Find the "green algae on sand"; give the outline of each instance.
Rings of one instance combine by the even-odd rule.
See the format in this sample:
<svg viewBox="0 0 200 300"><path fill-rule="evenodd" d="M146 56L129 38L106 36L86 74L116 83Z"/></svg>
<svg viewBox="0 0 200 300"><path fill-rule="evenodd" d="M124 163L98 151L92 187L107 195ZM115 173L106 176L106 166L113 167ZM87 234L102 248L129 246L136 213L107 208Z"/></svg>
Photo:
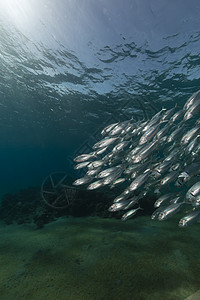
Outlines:
<svg viewBox="0 0 200 300"><path fill-rule="evenodd" d="M166 223L152 221L147 217L142 217L123 223L118 220L91 217L87 218L62 218L40 230L35 230L34 225L0 225L1 238L0 243L0 291L1 299L57 299L61 300L68 299L80 299L89 300L93 299L156 300L164 299L169 300L185 299L199 290L200 284L199 276L200 268L200 260L199 256L200 240L198 233L198 224L183 230L175 226L174 219Z"/></svg>

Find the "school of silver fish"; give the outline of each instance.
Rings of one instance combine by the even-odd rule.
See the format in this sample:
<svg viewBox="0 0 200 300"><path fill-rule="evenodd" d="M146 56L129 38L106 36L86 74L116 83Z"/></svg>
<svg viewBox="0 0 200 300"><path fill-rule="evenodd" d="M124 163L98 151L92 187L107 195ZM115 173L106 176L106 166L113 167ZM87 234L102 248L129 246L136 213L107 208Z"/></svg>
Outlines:
<svg viewBox="0 0 200 300"><path fill-rule="evenodd" d="M85 176L77 180L72 184L77 185L89 184L87 189L91 190L108 185L112 188L122 183L125 188L122 193L115 198L112 205L108 209L112 212L123 210L122 220L126 220L134 216L138 210L142 209L139 204L140 199L152 191L159 197L154 204L155 210L152 215L152 219L165 220L178 212L182 212L184 216L179 220L179 226L184 227L196 222L200 219L200 181L199 181L200 169L200 89L188 99L182 109L178 109L177 105L169 110L163 109L154 115L151 120L134 122L132 119L127 121L114 123L104 128L101 133L104 138L92 146L94 151L88 154L84 154L77 156L74 160L77 164L74 169L87 168Z"/></svg>

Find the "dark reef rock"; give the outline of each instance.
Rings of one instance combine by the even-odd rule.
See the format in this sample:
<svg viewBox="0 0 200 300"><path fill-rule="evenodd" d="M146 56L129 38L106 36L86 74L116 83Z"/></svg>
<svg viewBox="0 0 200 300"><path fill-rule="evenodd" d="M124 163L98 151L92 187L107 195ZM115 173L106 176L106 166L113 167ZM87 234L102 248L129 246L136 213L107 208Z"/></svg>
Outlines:
<svg viewBox="0 0 200 300"><path fill-rule="evenodd" d="M14 194L7 194L2 197L0 205L0 219L4 221L7 224L11 224L14 222L18 224L29 223L34 222L37 226L37 228L42 228L46 224L53 221L58 218L62 216L70 215L75 217L79 217L92 215L96 215L104 217L109 217L110 214L107 209L111 203L113 198L110 198L102 193L90 191L81 190L77 190L76 198L71 202L69 206L65 208L55 209L47 205L42 199L41 194L40 187L29 187L26 189L21 190Z"/></svg>
<svg viewBox="0 0 200 300"><path fill-rule="evenodd" d="M10 224L14 222L18 223L19 224L32 222L33 216L35 213L36 209L40 203L40 192L38 188L33 187L29 187L28 189L22 190L15 194L6 194L6 195L2 197L1 201L0 212L0 218L5 221L6 224Z"/></svg>
<svg viewBox="0 0 200 300"><path fill-rule="evenodd" d="M111 205L116 194L106 188L96 191L89 191L82 189L77 189L76 196L66 208L55 209L47 205L42 199L40 187L29 187L14 194L7 194L2 197L0 207L0 219L4 221L7 224L11 224L14 222L18 224L29 223L34 222L38 228L42 228L46 224L52 222L62 216L66 216L70 215L76 217L93 216L97 216L105 218L120 218L122 213L122 212L113 213L108 211L108 207ZM145 209L140 214L151 214L154 209L153 204L156 199L152 196L147 196L140 200L140 206Z"/></svg>

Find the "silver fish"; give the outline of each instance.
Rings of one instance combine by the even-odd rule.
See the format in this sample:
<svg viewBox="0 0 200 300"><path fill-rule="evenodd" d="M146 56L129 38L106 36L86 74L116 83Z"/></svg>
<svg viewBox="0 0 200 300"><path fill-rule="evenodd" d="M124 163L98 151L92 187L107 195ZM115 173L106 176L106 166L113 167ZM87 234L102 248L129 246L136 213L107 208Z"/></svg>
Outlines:
<svg viewBox="0 0 200 300"><path fill-rule="evenodd" d="M188 144L186 149L185 150L185 154L189 155L194 149L197 144L199 141L199 139L200 135L198 135L193 139L195 140L193 140Z"/></svg>
<svg viewBox="0 0 200 300"><path fill-rule="evenodd" d="M78 179L75 181L74 181L73 185L81 185L86 184L92 181L93 179L93 178L89 176L85 176L85 177Z"/></svg>
<svg viewBox="0 0 200 300"><path fill-rule="evenodd" d="M156 219L163 210L163 206L158 207L153 213L152 212L151 219Z"/></svg>
<svg viewBox="0 0 200 300"><path fill-rule="evenodd" d="M137 189L143 185L145 183L149 176L151 172L151 171L152 170L148 169L143 173L145 174L139 175L131 184L129 188L131 192L132 191L133 191Z"/></svg>
<svg viewBox="0 0 200 300"><path fill-rule="evenodd" d="M185 168L183 172L179 174L178 179L178 184L181 185L186 182L190 180L192 176L194 176L200 173L200 163L193 163L191 164Z"/></svg>
<svg viewBox="0 0 200 300"><path fill-rule="evenodd" d="M174 171L170 172L162 179L160 183L161 185L165 185L170 183L176 180L179 173L178 171Z"/></svg>
<svg viewBox="0 0 200 300"><path fill-rule="evenodd" d="M175 107L170 109L165 112L161 120L162 121L166 121L167 120L173 115L176 108L176 105Z"/></svg>
<svg viewBox="0 0 200 300"><path fill-rule="evenodd" d="M195 127L190 130L182 137L181 142L183 145L187 144L191 139L200 133L200 126L196 126L198 127Z"/></svg>
<svg viewBox="0 0 200 300"><path fill-rule="evenodd" d="M165 159L165 161L171 160L170 161L173 159L176 159L176 157L179 153L180 154L181 151L178 149L173 149L175 150L170 149L170 153Z"/></svg>
<svg viewBox="0 0 200 300"><path fill-rule="evenodd" d="M165 160L154 169L153 174L155 178L157 178L163 174L170 168L173 163L173 159L169 160Z"/></svg>
<svg viewBox="0 0 200 300"><path fill-rule="evenodd" d="M117 203L128 199L129 198L129 194L128 193L126 194L123 193L119 195L113 200L113 203Z"/></svg>
<svg viewBox="0 0 200 300"><path fill-rule="evenodd" d="M93 190L98 188L104 185L103 180L99 180L97 181L96 181L90 184L87 188L89 190Z"/></svg>
<svg viewBox="0 0 200 300"><path fill-rule="evenodd" d="M141 166L141 164L139 163L135 164L129 166L124 170L124 174L131 174L133 172L137 171Z"/></svg>
<svg viewBox="0 0 200 300"><path fill-rule="evenodd" d="M114 181L112 183L110 187L113 188L117 185L121 183L123 183L127 180L124 178L119 178Z"/></svg>
<svg viewBox="0 0 200 300"><path fill-rule="evenodd" d="M143 164L139 163L141 164L136 164L134 169L132 169L131 174L131 179L133 179L141 173L143 173L143 171L147 170L149 163L150 162L144 162Z"/></svg>
<svg viewBox="0 0 200 300"><path fill-rule="evenodd" d="M85 162L83 162L75 166L74 169L80 169L85 167L91 162L89 161L90 162L87 161Z"/></svg>
<svg viewBox="0 0 200 300"><path fill-rule="evenodd" d="M160 123L161 119L163 116L163 112L167 111L166 110L165 108L162 108L161 111L160 111L152 117L152 118L149 122L148 121L146 125L145 123L145 126L142 131L143 132L147 131L149 128L158 123Z"/></svg>
<svg viewBox="0 0 200 300"><path fill-rule="evenodd" d="M158 141L154 141L152 142L145 147L143 148L138 152L133 160L134 163L137 163L143 160L147 157L154 151L158 144Z"/></svg>
<svg viewBox="0 0 200 300"><path fill-rule="evenodd" d="M165 135L169 130L171 126L170 122L169 124L167 124L161 129L160 129L156 135L156 139L158 139L158 140L165 136Z"/></svg>
<svg viewBox="0 0 200 300"><path fill-rule="evenodd" d="M96 151L95 152L95 156L96 156L100 155L108 149L108 146L101 148Z"/></svg>
<svg viewBox="0 0 200 300"><path fill-rule="evenodd" d="M97 160L97 161L90 162L87 167L89 168L87 169L92 169L97 168L103 166L105 162L101 160Z"/></svg>
<svg viewBox="0 0 200 300"><path fill-rule="evenodd" d="M188 111L189 108L193 105L200 95L200 90L192 94L190 98L188 99L183 107L183 110Z"/></svg>
<svg viewBox="0 0 200 300"><path fill-rule="evenodd" d="M86 176L94 176L98 174L100 172L101 168L102 167L98 167L96 168L90 169L86 172Z"/></svg>
<svg viewBox="0 0 200 300"><path fill-rule="evenodd" d="M122 131L121 133L122 135L133 132L133 131L136 127L136 124L128 124Z"/></svg>
<svg viewBox="0 0 200 300"><path fill-rule="evenodd" d="M117 153L124 149L130 142L128 141L123 141L121 142L114 147L112 151L112 152L116 154Z"/></svg>
<svg viewBox="0 0 200 300"><path fill-rule="evenodd" d="M105 185L107 185L112 183L121 176L121 175L123 171L124 170L119 168L116 172L110 175L103 179L104 186Z"/></svg>
<svg viewBox="0 0 200 300"><path fill-rule="evenodd" d="M196 183L187 191L186 196L186 201L192 202L191 201L195 200L195 197L199 195L197 194L200 194L200 181Z"/></svg>
<svg viewBox="0 0 200 300"><path fill-rule="evenodd" d="M192 106L191 105L189 109L188 109L184 115L184 121L186 121L190 119L200 111L200 97L198 97L198 100L196 97L195 101ZM200 93L197 95L200 96Z"/></svg>
<svg viewBox="0 0 200 300"><path fill-rule="evenodd" d="M173 115L170 119L170 122L174 123L175 122L181 118L184 114L184 110L182 109L180 110Z"/></svg>
<svg viewBox="0 0 200 300"><path fill-rule="evenodd" d="M156 124L158 125L155 125L149 128L142 136L139 141L139 145L143 145L144 144L151 140L153 137L157 132L159 128L160 124Z"/></svg>
<svg viewBox="0 0 200 300"><path fill-rule="evenodd" d="M115 126L119 124L118 122L116 123L114 123L105 127L101 132L102 136L104 136L110 132Z"/></svg>
<svg viewBox="0 0 200 300"><path fill-rule="evenodd" d="M112 136L119 135L125 127L126 126L131 122L129 121L125 121L123 122L118 124L109 132L109 136Z"/></svg>
<svg viewBox="0 0 200 300"><path fill-rule="evenodd" d="M131 210L122 215L121 219L124 221L134 216L138 210L143 209L141 207L137 207L139 208L133 209Z"/></svg>
<svg viewBox="0 0 200 300"><path fill-rule="evenodd" d="M196 210L192 212L184 217L179 221L179 225L180 227L184 227L189 225L193 223L199 219L200 217L200 210Z"/></svg>
<svg viewBox="0 0 200 300"><path fill-rule="evenodd" d="M157 199L155 203L154 202L154 207L157 207L155 208L162 206L160 205L166 204L171 198L172 200L173 194L174 193L169 193L164 195L163 195Z"/></svg>
<svg viewBox="0 0 200 300"><path fill-rule="evenodd" d="M130 151L129 156L130 158L134 159L135 155L142 149L143 149L143 146L141 145L134 148L134 149Z"/></svg>
<svg viewBox="0 0 200 300"><path fill-rule="evenodd" d="M112 212L122 210L126 205L127 207L127 204L131 201L127 200L122 201L117 203L112 204L109 208L108 211Z"/></svg>
<svg viewBox="0 0 200 300"><path fill-rule="evenodd" d="M124 207L123 210L126 210L130 208L136 204L138 204L138 202L139 198L136 196L132 197L131 199L127 199L131 201L127 204L128 205Z"/></svg>
<svg viewBox="0 0 200 300"><path fill-rule="evenodd" d="M180 203L174 203L169 206L163 210L163 211L159 213L158 218L160 221L163 220L168 219L166 218L170 217L176 213L180 211L181 208L184 203L182 202Z"/></svg>
<svg viewBox="0 0 200 300"><path fill-rule="evenodd" d="M87 161L95 157L95 152L93 152L89 154L83 154L78 156L73 160L76 162L82 162Z"/></svg>
<svg viewBox="0 0 200 300"><path fill-rule="evenodd" d="M174 141L179 137L183 130L183 126L181 126L179 127L168 136L167 142L169 142L169 143Z"/></svg>
<svg viewBox="0 0 200 300"><path fill-rule="evenodd" d="M112 167L104 170L99 173L97 177L99 178L103 178L108 176L114 173L119 170L120 167L121 169L121 165L117 165L119 166Z"/></svg>
<svg viewBox="0 0 200 300"><path fill-rule="evenodd" d="M118 137L114 137L116 138L105 138L102 140L96 143L93 147L93 149L102 148L110 145L118 139Z"/></svg>

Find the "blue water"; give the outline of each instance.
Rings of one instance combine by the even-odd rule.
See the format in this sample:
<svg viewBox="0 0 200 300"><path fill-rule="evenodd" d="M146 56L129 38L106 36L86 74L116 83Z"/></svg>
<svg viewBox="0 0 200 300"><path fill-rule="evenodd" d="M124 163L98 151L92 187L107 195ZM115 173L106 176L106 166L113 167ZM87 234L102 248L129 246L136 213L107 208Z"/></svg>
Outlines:
<svg viewBox="0 0 200 300"><path fill-rule="evenodd" d="M1 166L0 183L0 194L1 196L6 193L12 193L17 191L22 188L26 188L30 186L40 186L45 177L50 173L59 171L68 172L69 164L67 157L67 151L63 148L44 148L34 147L30 148L16 147L8 148L1 149L1 155L0 162Z"/></svg>

